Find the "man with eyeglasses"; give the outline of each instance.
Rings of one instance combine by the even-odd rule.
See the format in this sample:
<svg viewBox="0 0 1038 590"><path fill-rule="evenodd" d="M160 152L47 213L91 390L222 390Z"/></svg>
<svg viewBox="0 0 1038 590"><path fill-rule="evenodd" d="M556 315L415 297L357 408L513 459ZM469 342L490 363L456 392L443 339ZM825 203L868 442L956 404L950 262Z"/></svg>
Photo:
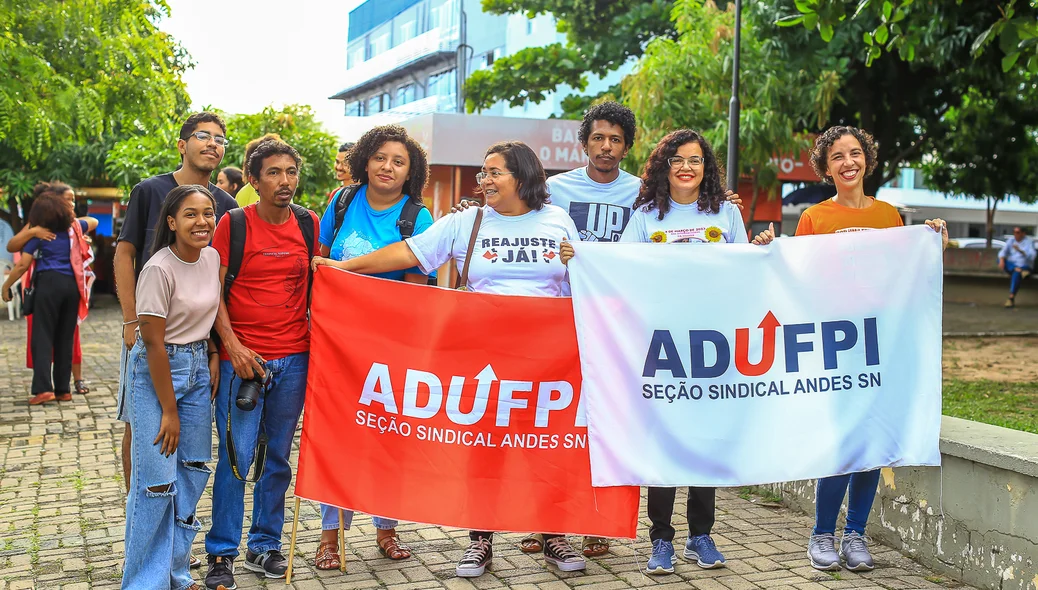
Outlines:
<svg viewBox="0 0 1038 590"><path fill-rule="evenodd" d="M123 413L123 391L126 357L136 338L137 319L135 290L138 274L152 254L152 239L162 204L169 192L178 185L193 184L207 186L216 201L217 222L227 210L238 207L235 199L210 181L212 174L221 164L228 141L226 137L226 125L218 115L206 111L191 115L182 125L176 147L181 155L182 165L178 170L143 180L133 188L119 235L114 258L114 274L124 323L123 338L125 347L121 356L118 418L126 423L122 445L122 459L125 485L129 484L131 467L130 446L132 435L129 424ZM192 558L192 567L200 566L200 562Z"/></svg>

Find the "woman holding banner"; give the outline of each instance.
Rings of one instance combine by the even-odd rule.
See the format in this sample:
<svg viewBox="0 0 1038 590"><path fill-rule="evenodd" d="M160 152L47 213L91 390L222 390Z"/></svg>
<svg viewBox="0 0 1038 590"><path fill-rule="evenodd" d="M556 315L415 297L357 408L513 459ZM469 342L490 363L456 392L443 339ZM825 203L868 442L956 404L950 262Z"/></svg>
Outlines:
<svg viewBox="0 0 1038 590"><path fill-rule="evenodd" d="M702 244L725 243L748 243L747 235L739 208L726 200L721 170L710 144L697 131L682 129L669 134L658 143L646 163L642 176L642 186L633 207L631 219L621 237L620 242L688 243ZM706 569L723 567L726 561L710 535L715 518L715 488L689 487L686 511L690 532L682 555ZM648 515L652 523L649 533L653 549L645 571L650 574L668 574L674 572L674 529L671 522L676 494L676 488L649 487L648 492ZM560 256L565 264L574 256L572 244L563 243Z"/></svg>
<svg viewBox="0 0 1038 590"><path fill-rule="evenodd" d="M833 126L818 137L811 154L811 163L818 177L824 182L835 185L838 193L832 198L810 207L803 212L796 231L796 236L838 233L897 227L904 225L897 208L864 194L864 180L875 170L877 163L877 146L872 136L863 130L847 126ZM813 568L821 570L840 570L842 557L850 571L865 571L874 569L874 561L867 548L865 529L880 477L880 469L870 471L820 478L816 489L816 523L808 544L808 557ZM846 525L837 552L835 532L837 518L845 494L848 498ZM949 235L942 219L925 220L926 225L941 233L946 248ZM768 231L754 238L754 243L766 244L774 238Z"/></svg>
<svg viewBox="0 0 1038 590"><path fill-rule="evenodd" d="M574 223L564 210L549 203L545 172L535 152L522 142L504 142L493 145L487 150L482 171L475 176L486 199L486 207L474 207L441 218L423 233L366 255L341 261L315 256L313 266L328 265L363 274L385 273L418 266L423 273L429 273L453 258L462 269L458 284L461 288L484 293L557 297L570 295L567 268L559 261L558 248L563 241L580 239ZM455 568L458 577L476 577L483 574L492 557L492 532L470 531L470 545ZM546 561L565 571L578 571L586 568L583 556L569 545L564 536L545 534L543 552Z"/></svg>
<svg viewBox="0 0 1038 590"><path fill-rule="evenodd" d="M429 171L426 154L420 145L398 125L387 125L374 128L363 135L350 151L340 152L349 171L344 177L354 179L359 183L340 188L321 219L319 240L321 255L335 261L350 260L424 231L432 225L431 213L422 205L421 196ZM322 534L315 560L316 569L325 570L339 569L341 565L337 535L341 514L343 528L350 529L354 511L321 504ZM377 543L380 553L391 560L403 560L412 556L410 549L400 543L396 533L397 520L371 516L377 532ZM376 275L387 279L426 284L428 278L417 268L409 268ZM410 228L403 228L400 223L408 205L416 207L417 214ZM341 169L337 158L336 171Z"/></svg>

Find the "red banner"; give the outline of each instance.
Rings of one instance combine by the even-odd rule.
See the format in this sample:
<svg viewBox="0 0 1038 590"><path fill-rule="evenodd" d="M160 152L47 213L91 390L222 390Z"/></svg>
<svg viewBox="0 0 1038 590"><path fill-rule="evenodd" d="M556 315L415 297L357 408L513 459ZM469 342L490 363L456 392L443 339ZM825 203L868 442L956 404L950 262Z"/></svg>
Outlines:
<svg viewBox="0 0 1038 590"><path fill-rule="evenodd" d="M637 487L592 488L586 423L580 399L580 372L570 299L490 295L454 291L362 276L320 266L313 288L311 353L302 438L295 493L299 497L399 520L482 530L581 534L634 538L638 511Z"/></svg>

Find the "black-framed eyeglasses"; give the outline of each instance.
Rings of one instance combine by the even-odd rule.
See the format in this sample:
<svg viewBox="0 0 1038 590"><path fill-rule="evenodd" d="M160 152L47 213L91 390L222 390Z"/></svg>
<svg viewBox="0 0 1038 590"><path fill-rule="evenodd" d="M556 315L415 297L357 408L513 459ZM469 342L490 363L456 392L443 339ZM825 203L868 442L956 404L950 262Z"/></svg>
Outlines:
<svg viewBox="0 0 1038 590"><path fill-rule="evenodd" d="M480 172L475 175L476 180L478 184L482 184L485 179L489 176L491 178L495 181L501 177L507 175L512 175L513 173L505 171L493 170L488 173L486 172Z"/></svg>
<svg viewBox="0 0 1038 590"><path fill-rule="evenodd" d="M218 135L215 136L208 132L204 131L197 131L190 134L203 143L207 143L211 140L218 145L226 147L230 142L226 137Z"/></svg>
<svg viewBox="0 0 1038 590"><path fill-rule="evenodd" d="M703 157L697 156L693 156L686 158L677 156L669 158L667 160L671 168L678 169L682 168L687 161L690 167L702 166L705 161Z"/></svg>

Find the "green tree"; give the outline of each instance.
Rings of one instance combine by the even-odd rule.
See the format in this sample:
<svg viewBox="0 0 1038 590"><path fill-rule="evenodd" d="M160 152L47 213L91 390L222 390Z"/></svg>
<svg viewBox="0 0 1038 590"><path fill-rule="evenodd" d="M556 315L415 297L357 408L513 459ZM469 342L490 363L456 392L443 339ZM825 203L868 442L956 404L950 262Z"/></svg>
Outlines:
<svg viewBox="0 0 1038 590"><path fill-rule="evenodd" d="M288 105L279 110L269 106L259 113L246 115L232 115L227 119L228 135L231 142L225 158L225 165L242 166L245 146L250 140L268 133L276 133L299 152L303 162L296 202L322 214L328 202L327 193L338 184L335 178L333 164L339 143L336 137L327 132L317 120L311 108L303 105Z"/></svg>
<svg viewBox="0 0 1038 590"><path fill-rule="evenodd" d="M734 9L721 10L710 0L677 0L672 13L678 39L658 38L650 43L636 70L623 81L624 93L638 120L640 138L627 162L629 167L637 168L644 162L658 140L674 129L685 127L701 130L722 158L728 151L728 106L730 95L734 26ZM818 64L817 73L790 65L776 53L779 47L751 30L743 34L742 52L739 174L750 179L754 194L748 206L751 223L756 213L758 188L763 188L773 197L779 184L776 156L807 149L806 131L824 123L839 88L839 75L834 69L844 66L839 60ZM744 27L752 30L754 18L749 12Z"/></svg>
<svg viewBox="0 0 1038 590"><path fill-rule="evenodd" d="M322 213L327 203L326 193L337 184L334 174L333 163L338 145L337 139L322 128L309 106L289 105L279 109L268 107L256 114L223 115L227 126L227 135L230 142L221 165L242 167L245 147L249 141L268 133L276 133L300 152L303 164L296 202ZM119 142L108 152L107 169L109 177L127 192L142 179L174 170L180 161L175 147L180 126L178 122L167 126L155 133L135 135ZM218 171L214 171L214 182Z"/></svg>
<svg viewBox="0 0 1038 590"><path fill-rule="evenodd" d="M149 134L186 111L189 100L181 76L190 61L182 48L156 25L170 10L165 0L142 1L138 0L43 0L36 2L0 0L0 55L4 68L0 81L0 186L8 197L10 209L39 180L61 179L68 173L75 182L105 183L100 150L115 138L131 133Z"/></svg>
<svg viewBox="0 0 1038 590"><path fill-rule="evenodd" d="M923 155L941 148L934 138L939 135L944 116L950 108L961 103L965 93L978 89L987 96L995 97L1005 91L1009 82L1000 67L1001 56L991 51L975 56L971 50L973 40L984 30L989 3L979 2L954 3L950 2L924 3L929 7L944 10L929 23L923 35L928 45L917 47L913 61L903 59L895 52L884 51L875 57L862 42L863 38L877 28L879 21L864 13L856 18L847 18L833 29L828 41L812 27L783 27L773 25L811 0L776 0L770 3L760 3L759 11L763 17L755 25L758 35L767 36L782 49L779 54L792 63L807 68L821 56L836 57L847 60L847 68L841 76L839 97L830 113L830 123L853 125L867 129L875 136L879 147L878 171L866 181L866 191L871 194L895 177L901 167L918 164Z"/></svg>
<svg viewBox="0 0 1038 590"><path fill-rule="evenodd" d="M935 129L937 149L931 150L923 160L922 170L928 186L942 192L986 200L986 236L990 247L992 238L995 212L1000 202L1010 195L1015 195L1025 202L1033 202L1038 195L1038 114L1032 106L1038 98L1038 90L1029 75L1015 77L1016 90L993 99L977 90L967 93L960 104L950 109L945 115L939 129Z"/></svg>
<svg viewBox="0 0 1038 590"><path fill-rule="evenodd" d="M581 91L586 89L588 73L603 76L623 65L629 58L641 56L646 43L657 37L673 37L676 33L669 17L673 0L483 0L483 11L495 14L525 14L529 17L549 13L555 16L558 30L566 34L566 42L522 49L514 54L496 60L492 69L473 72L465 83L466 109L471 112L483 110L504 99L512 106L520 106L527 100L538 103L559 86L565 84Z"/></svg>
<svg viewBox="0 0 1038 590"><path fill-rule="evenodd" d="M1001 67L1006 72L1019 64L1032 73L1038 73L1038 0L993 0L985 2L916 2L912 0L860 0L856 5L842 0L798 0L795 4L797 14L789 14L778 21L783 26L802 24L809 29L817 29L824 40L829 41L843 21L865 21L869 26L862 36L868 64L886 52L896 51L901 59L912 62L918 54L938 58L947 44L946 32L948 23L970 23L967 27L958 28L956 34L965 34L970 42L970 51L975 56L981 55L987 46L996 42L1002 52Z"/></svg>

